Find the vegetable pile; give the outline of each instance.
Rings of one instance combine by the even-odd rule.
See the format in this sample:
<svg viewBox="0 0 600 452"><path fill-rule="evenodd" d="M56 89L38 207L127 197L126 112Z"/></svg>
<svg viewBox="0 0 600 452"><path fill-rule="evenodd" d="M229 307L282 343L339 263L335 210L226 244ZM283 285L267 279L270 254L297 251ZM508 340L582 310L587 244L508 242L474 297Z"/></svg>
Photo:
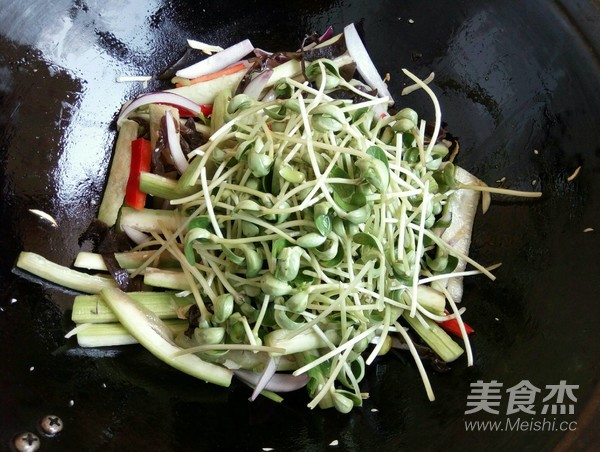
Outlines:
<svg viewBox="0 0 600 452"><path fill-rule="evenodd" d="M22 252L16 266L49 280L88 294L75 297L72 318L80 347L92 347L140 343L161 360L200 379L227 387L234 376L253 388L252 400L260 394L281 401L279 393L307 387L311 407L334 408L344 413L363 403L360 385L368 365L392 348L408 350L414 358L430 400L435 399L422 361L434 361L438 370L466 353L469 366L473 359L467 335L473 331L461 318L462 276L481 274L493 279L492 271L468 257L471 231L480 192L487 209L490 192L527 196L540 195L491 188L452 162L459 147L441 126L440 105L426 82L404 69L404 74L415 83L404 91L425 90L435 106L435 122L428 124L410 107L392 111L394 101L370 59L353 25L339 35L310 36L296 52L269 52L254 48L248 40L216 53L194 65L176 71L172 79L174 89L142 95L123 107L117 121L119 132L110 173L98 216L101 225L97 253L80 252L74 266L86 271L58 266L33 253ZM115 245L117 234L125 233L134 247ZM461 338L462 347L447 332Z"/></svg>

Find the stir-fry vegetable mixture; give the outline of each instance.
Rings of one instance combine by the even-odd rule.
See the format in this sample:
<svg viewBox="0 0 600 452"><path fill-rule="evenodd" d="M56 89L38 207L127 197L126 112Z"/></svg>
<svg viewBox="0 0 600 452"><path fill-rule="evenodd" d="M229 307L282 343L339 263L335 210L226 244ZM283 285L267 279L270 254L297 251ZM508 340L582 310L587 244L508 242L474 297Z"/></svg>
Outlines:
<svg viewBox="0 0 600 452"><path fill-rule="evenodd" d="M92 347L139 343L169 365L203 380L227 387L234 376L253 388L252 400L260 394L280 401L280 393L306 387L311 406L349 411L366 397L359 386L368 365L392 348L407 350L414 358L430 400L435 399L423 363L440 371L466 352L469 366L473 359L467 335L474 331L461 320L462 276L480 274L493 278L491 271L468 257L471 230L481 191L486 209L491 191L526 196L540 195L491 188L452 162L459 146L441 126L440 105L427 84L405 69L404 73L413 83L405 92L423 89L435 106L435 119L427 124L411 107L392 110L395 103L351 24L340 35L309 36L298 51L270 53L256 48L247 40L224 50L193 41L197 47L218 52L171 75L175 88L143 95L124 106L118 118L119 133L107 185L94 229L83 239L93 237L98 253L81 252L74 264L79 270L58 266L33 253L21 252L17 267L86 294L75 297L72 318L80 347ZM118 239L125 232L127 244Z"/></svg>

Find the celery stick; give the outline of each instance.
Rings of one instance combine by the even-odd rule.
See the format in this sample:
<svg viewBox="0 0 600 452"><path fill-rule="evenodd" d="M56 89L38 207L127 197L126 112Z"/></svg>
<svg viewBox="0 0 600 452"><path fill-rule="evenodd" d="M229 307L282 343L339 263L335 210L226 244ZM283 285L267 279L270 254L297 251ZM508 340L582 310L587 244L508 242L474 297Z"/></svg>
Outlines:
<svg viewBox="0 0 600 452"><path fill-rule="evenodd" d="M164 270L151 267L147 267L144 272L144 284L152 286L176 290L189 290L190 288L189 284L183 272L178 271Z"/></svg>
<svg viewBox="0 0 600 452"><path fill-rule="evenodd" d="M147 260L151 255L152 251L131 251L127 252L114 253L118 264L122 268L130 270L135 270ZM78 253L74 263L74 267L91 270L104 271L108 271L101 254L83 251ZM172 268L179 266L179 261L167 251L160 255L158 262L160 267Z"/></svg>
<svg viewBox="0 0 600 452"><path fill-rule="evenodd" d="M107 287L116 287L116 283L112 278L93 275L77 271L50 261L36 253L23 251L19 255L16 265L18 267L48 281L67 288L86 293L94 294L100 292L101 289Z"/></svg>
<svg viewBox="0 0 600 452"><path fill-rule="evenodd" d="M147 309L142 306L124 292L116 288L106 288L101 290L101 295L105 302L114 312L122 325L147 349L158 358L169 365L190 375L221 386L229 386L233 375L230 370L204 361L194 354L189 354L174 356L174 354L182 349L173 343L174 335L164 322Z"/></svg>
<svg viewBox="0 0 600 452"><path fill-rule="evenodd" d="M189 193L194 191L194 187L192 183L194 176L198 171L198 168L202 162L202 156L196 155L190 162L188 167L181 176L177 182L177 189L181 192L185 192ZM208 161L207 164L211 164Z"/></svg>
<svg viewBox="0 0 600 452"><path fill-rule="evenodd" d="M120 323L108 323L104 324L89 324L77 334L77 341L79 346L84 347L103 347L135 344L139 343L137 339L130 334ZM167 327L171 330L173 334L180 334L188 328L188 322L184 320L173 320L171 319L164 322Z"/></svg>
<svg viewBox="0 0 600 452"><path fill-rule="evenodd" d="M213 134L223 126L227 122L225 118L227 111L227 106L230 100L233 96L232 89L223 89L217 93L214 99L212 112L211 119L211 134Z"/></svg>
<svg viewBox="0 0 600 452"><path fill-rule="evenodd" d="M137 210L130 207L122 207L119 222L119 227L128 226L134 229L144 232L161 232L161 227L170 230L176 230L181 224L183 220L183 216L176 210L148 209Z"/></svg>
<svg viewBox="0 0 600 452"><path fill-rule="evenodd" d="M74 267L79 268L90 270L103 271L108 271L102 256L101 254L89 252L79 252L77 256L73 265Z"/></svg>
<svg viewBox="0 0 600 452"><path fill-rule="evenodd" d="M149 195L169 200L181 198L194 192L188 188L186 191L176 180L162 176L147 172L142 172L140 178L140 190L148 194Z"/></svg>
<svg viewBox="0 0 600 452"><path fill-rule="evenodd" d="M443 315L446 301L445 296L440 292L434 289L429 286L423 285L419 285L417 292L417 302L422 306L431 312L438 315Z"/></svg>
<svg viewBox="0 0 600 452"><path fill-rule="evenodd" d="M195 301L190 297L178 297L172 292L129 292L128 295L136 301L151 311L161 319L170 319L177 318L177 308L192 305ZM108 323L117 321L117 317L108 307L98 295L80 295L75 298L72 310L71 319L76 323Z"/></svg>
<svg viewBox="0 0 600 452"><path fill-rule="evenodd" d="M284 348L287 354L292 354L320 348L327 346L327 343L316 333L312 331L308 331L289 337L294 332L291 330L278 329L268 333L264 338L264 344L271 347ZM327 330L325 333L329 340L335 344L339 343L340 339L339 331L333 330Z"/></svg>
<svg viewBox="0 0 600 452"><path fill-rule="evenodd" d="M116 222L119 210L122 206L125 195L127 181L128 181L131 163L131 142L137 138L138 128L137 122L129 120L125 120L121 126L118 136L106 186L98 214L98 219L109 226L113 226Z"/></svg>
<svg viewBox="0 0 600 452"><path fill-rule="evenodd" d="M452 362L462 355L464 351L449 335L434 322L427 318L423 318L429 327L429 329L423 326L419 319L415 317L410 317L409 311L404 311L403 316L415 332L446 362Z"/></svg>
<svg viewBox="0 0 600 452"><path fill-rule="evenodd" d="M279 81L286 78L292 78L297 75L301 73L302 69L300 61L294 59L290 59L290 60L275 67L271 76L265 87L268 88L274 85Z"/></svg>

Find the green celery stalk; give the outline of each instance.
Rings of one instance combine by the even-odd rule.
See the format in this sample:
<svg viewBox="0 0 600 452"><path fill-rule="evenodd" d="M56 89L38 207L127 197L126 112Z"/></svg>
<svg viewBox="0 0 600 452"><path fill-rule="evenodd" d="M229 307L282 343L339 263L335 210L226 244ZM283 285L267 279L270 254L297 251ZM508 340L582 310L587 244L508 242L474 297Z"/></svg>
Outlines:
<svg viewBox="0 0 600 452"><path fill-rule="evenodd" d="M153 251L130 251L126 252L120 252L114 253L117 262L121 268L129 270L135 270L147 260L151 255ZM74 267L91 270L104 271L108 271L103 258L101 254L89 252L80 251L77 256L74 263ZM159 268L170 268L179 267L179 261L168 252L163 252L158 259Z"/></svg>
<svg viewBox="0 0 600 452"><path fill-rule="evenodd" d="M41 278L58 285L81 292L93 294L98 293L103 288L112 287L116 287L116 282L111 278L83 273L55 263L35 253L22 251L19 255L16 266Z"/></svg>
<svg viewBox="0 0 600 452"><path fill-rule="evenodd" d="M161 232L161 226L169 230L175 230L181 225L183 218L181 214L176 210L146 209L138 210L124 206L121 210L119 221L119 227L128 226L134 229L144 232Z"/></svg>
<svg viewBox="0 0 600 452"><path fill-rule="evenodd" d="M177 308L192 305L195 301L190 297L178 297L172 292L129 292L128 295L136 301L151 311L161 319L174 319L178 317L177 312ZM109 308L99 295L78 295L74 300L71 317L72 321L76 323L109 323L117 321L117 317Z"/></svg>
<svg viewBox="0 0 600 452"><path fill-rule="evenodd" d="M202 156L196 155L190 162L189 166L183 173L177 182L177 190L183 193L192 193L195 189L194 185L191 183L202 161ZM200 189L197 186L196 189Z"/></svg>
<svg viewBox="0 0 600 452"><path fill-rule="evenodd" d="M423 326L419 319L415 317L411 317L409 311L404 311L402 315L416 333L446 362L452 362L462 355L464 351L449 335L434 322L427 318L423 318L429 327L429 329Z"/></svg>
<svg viewBox="0 0 600 452"><path fill-rule="evenodd" d="M120 322L138 342L155 356L167 364L194 377L222 386L229 386L233 375L229 369L204 361L194 354L174 355L183 349L174 344L174 336L172 332L163 321L124 292L116 288L104 288L100 294L105 302L116 315Z"/></svg>
<svg viewBox="0 0 600 452"><path fill-rule="evenodd" d="M107 182L103 197L99 208L98 219L111 227L115 224L125 196L127 181L129 177L131 162L131 142L137 138L138 128L137 122L130 120L125 120L121 126L118 136Z"/></svg>
<svg viewBox="0 0 600 452"><path fill-rule="evenodd" d="M292 354L320 348L325 347L327 344L318 334L312 331L306 331L291 337L293 330L277 329L265 335L264 340L265 345L278 348L285 348L286 354ZM333 330L327 330L325 333L329 340L335 344L339 343L340 339L339 331Z"/></svg>
<svg viewBox="0 0 600 452"><path fill-rule="evenodd" d="M140 190L148 194L149 195L169 200L181 198L193 192L193 190L187 189L179 184L176 180L148 172L142 172L140 176Z"/></svg>
<svg viewBox="0 0 600 452"><path fill-rule="evenodd" d="M135 344L139 343L137 339L128 332L126 328L119 323L105 323L101 324L88 324L77 333L77 341L79 346L88 348L97 347L104 347ZM171 330L174 335L184 332L188 327L188 322L184 320L175 320L171 319L164 322L167 327Z"/></svg>
<svg viewBox="0 0 600 452"><path fill-rule="evenodd" d="M144 272L144 284L155 287L177 290L189 290L190 288L189 284L183 272L177 271L165 270L151 267L147 267Z"/></svg>

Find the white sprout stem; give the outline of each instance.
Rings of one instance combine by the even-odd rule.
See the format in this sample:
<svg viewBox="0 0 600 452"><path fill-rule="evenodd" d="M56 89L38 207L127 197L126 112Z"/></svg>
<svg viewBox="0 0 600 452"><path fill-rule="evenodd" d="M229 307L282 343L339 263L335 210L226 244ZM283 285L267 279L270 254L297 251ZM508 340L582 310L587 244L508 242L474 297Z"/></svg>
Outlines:
<svg viewBox="0 0 600 452"><path fill-rule="evenodd" d="M464 184L459 183L458 186L459 189L468 189L483 192L517 196L522 197L538 198L542 196L542 192L521 191L496 187L491 187L486 185Z"/></svg>
<svg viewBox="0 0 600 452"><path fill-rule="evenodd" d="M370 107L381 104L386 104L390 101L389 97L385 96L386 97L378 97L370 99L370 100L358 103L348 104L350 105L340 108L344 113L354 111L366 107Z"/></svg>
<svg viewBox="0 0 600 452"><path fill-rule="evenodd" d="M432 387L425 369L417 351L410 337L399 323L395 321L395 326L398 333L402 335L417 366L420 375L422 380L429 400L434 402L435 398Z"/></svg>
<svg viewBox="0 0 600 452"><path fill-rule="evenodd" d="M449 244L438 236L432 232L428 230L424 230L423 233L433 240L438 246L442 246L444 248L450 253L472 265L478 269L482 273L486 275L490 280L495 280L496 278L488 269L477 262L465 254L456 249ZM408 227L412 229L417 229L418 227L413 224L409 224Z"/></svg>
<svg viewBox="0 0 600 452"><path fill-rule="evenodd" d="M248 320L245 316L241 316L241 322L244 328L244 330L248 339L248 340L252 346L257 346L256 338L253 333L253 332L250 327Z"/></svg>
<svg viewBox="0 0 600 452"><path fill-rule="evenodd" d="M244 344L224 344L208 344L182 349L173 354L173 357L185 355L186 354L203 352L207 351L228 350L235 350L259 352L263 352L275 354L280 354L285 353L285 349L280 348L260 345Z"/></svg>
<svg viewBox="0 0 600 452"><path fill-rule="evenodd" d="M401 95L407 95L419 89L421 89L421 85L420 85L416 83L415 84L407 86L402 90ZM424 84L428 84L427 85L433 81L435 76L434 72L431 72L429 76L425 79L422 80Z"/></svg>
<svg viewBox="0 0 600 452"><path fill-rule="evenodd" d="M478 275L483 273L479 270L467 270L469 271L455 272L440 274L420 279L419 281L419 285L428 284L435 281L444 280L455 277L461 277ZM502 265L499 263L486 267L486 269L490 272L500 267Z"/></svg>
<svg viewBox="0 0 600 452"><path fill-rule="evenodd" d="M343 302L350 292L354 290L362 281L362 279L367 272L371 269L373 261L369 261L346 287L345 286L338 296L331 304L328 308L323 311L315 318L306 324L290 333L287 337L288 339L297 336L321 321L335 309L339 304Z"/></svg>
<svg viewBox="0 0 600 452"><path fill-rule="evenodd" d="M350 365L346 361L343 365L348 377L357 396L360 394L360 388L358 382L351 369ZM313 328L313 330L323 341L329 349L333 349L336 347L316 324Z"/></svg>
<svg viewBox="0 0 600 452"><path fill-rule="evenodd" d="M210 193L208 189L207 181L206 176L206 167L201 167L200 177L202 189L204 195L204 199L209 218L210 220L216 235L220 238L224 238L217 221L215 215L210 197Z"/></svg>
<svg viewBox="0 0 600 452"><path fill-rule="evenodd" d="M318 91L315 95L313 99L307 107L306 109L308 113L314 108L319 105L324 95L326 84L326 70L324 64L319 59L317 62L321 71L322 76L321 79L321 83Z"/></svg>
<svg viewBox="0 0 600 452"><path fill-rule="evenodd" d="M435 121L434 130L427 148L427 154L430 154L431 150L437 141L441 124L441 108L438 99L429 86L416 76L412 73L406 69L401 70L418 85L428 94L432 101L434 107L435 115Z"/></svg>
<svg viewBox="0 0 600 452"><path fill-rule="evenodd" d="M214 304L217 297L213 291L209 284L199 271L199 270L189 264L187 259L173 241L169 242L165 241L171 253L177 258L180 263L186 279L194 296L195 300L199 307L203 318L208 318L208 311L201 296L198 291L194 279L199 282L206 294Z"/></svg>
<svg viewBox="0 0 600 452"><path fill-rule="evenodd" d="M214 177L209 186L209 190L211 190L211 191L216 187L221 185L225 180L229 180L233 174L239 170L242 166L242 162L238 162L238 163L229 169L219 177L216 177L216 172Z"/></svg>
<svg viewBox="0 0 600 452"><path fill-rule="evenodd" d="M328 379L320 391L307 406L313 410L319 403L327 394L331 390L336 379L339 373L346 362L349 356L352 351L351 347L345 349L341 356L339 356L338 361L334 368L331 371Z"/></svg>
<svg viewBox="0 0 600 452"><path fill-rule="evenodd" d="M414 317L416 313L418 304L417 297L419 277L420 267L419 263L423 252L423 238L425 227L426 214L430 196L429 191L429 181L426 180L423 195L423 199L421 205L420 222L418 232L417 244L415 260L415 269L412 276L411 305L411 309L410 313L411 317Z"/></svg>
<svg viewBox="0 0 600 452"><path fill-rule="evenodd" d="M213 257L210 253L206 253L206 260L217 278L228 292L232 295L237 299L240 295L236 289L230 284L227 278L219 268L214 261Z"/></svg>
<svg viewBox="0 0 600 452"><path fill-rule="evenodd" d="M363 332L359 334L353 338L348 340L334 349L302 367L294 371L293 375L297 376L304 373L335 356L340 354L349 348L351 349L354 345L374 332L379 326L379 324L372 326Z"/></svg>
<svg viewBox="0 0 600 452"><path fill-rule="evenodd" d="M426 122L425 120L421 119L417 137L417 143L419 151L420 160L421 166L425 166L427 161L428 151L426 151L424 147Z"/></svg>
<svg viewBox="0 0 600 452"><path fill-rule="evenodd" d="M309 86L305 83L300 83L295 80L291 78L285 78L285 82L301 91L317 96L319 93L319 91ZM334 99L324 93L322 97L324 101L331 101Z"/></svg>
<svg viewBox="0 0 600 452"><path fill-rule="evenodd" d="M336 152L324 172L316 178L316 183L300 206L301 210L307 207L308 202L310 202L314 196L316 192L324 187L326 179L336 163L341 153Z"/></svg>
<svg viewBox="0 0 600 452"><path fill-rule="evenodd" d="M448 290L444 287L441 287L442 290L447 300L451 307L459 326L461 333L462 338L464 342L465 349L467 356L467 366L473 366L473 353L468 334L467 333L461 315L453 298Z"/></svg>
<svg viewBox="0 0 600 452"><path fill-rule="evenodd" d="M237 212L231 215L233 218L238 219L264 227L264 228L273 231L277 235L285 239L291 243L296 245L296 241L294 238L275 226L265 221L251 216Z"/></svg>
<svg viewBox="0 0 600 452"><path fill-rule="evenodd" d="M66 338L67 339L84 331L93 325L93 323L81 323L79 324L78 324L72 329L67 333L65 334L64 338Z"/></svg>
<svg viewBox="0 0 600 452"><path fill-rule="evenodd" d="M254 335L258 335L258 332L265 316L270 299L270 295L266 294L264 299L256 321L253 330L252 330Z"/></svg>
<svg viewBox="0 0 600 452"><path fill-rule="evenodd" d="M378 342L375 346L365 362L368 365L370 365L378 355L380 351L383 346L389 330L391 317L391 310L389 306L386 306L385 308L383 324L382 330L381 330Z"/></svg>

